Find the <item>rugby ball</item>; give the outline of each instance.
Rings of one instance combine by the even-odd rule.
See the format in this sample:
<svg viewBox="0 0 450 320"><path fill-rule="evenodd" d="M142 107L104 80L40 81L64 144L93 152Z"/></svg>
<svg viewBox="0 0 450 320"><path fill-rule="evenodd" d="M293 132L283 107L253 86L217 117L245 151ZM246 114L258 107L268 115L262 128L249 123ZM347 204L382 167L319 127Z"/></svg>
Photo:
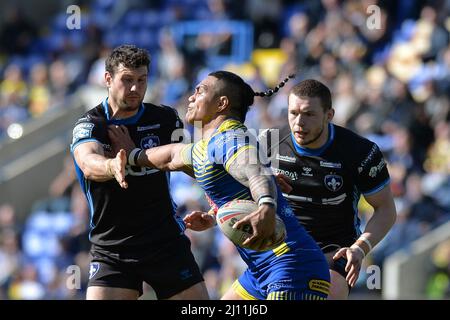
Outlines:
<svg viewBox="0 0 450 320"><path fill-rule="evenodd" d="M250 224L246 224L238 229L234 229L233 226L236 222L258 209L258 205L254 201L248 200L240 200L236 199L229 202L220 207L217 212L216 217L217 224L226 237L232 241L235 244L244 248L255 250L254 248L243 246L242 243L254 233ZM265 251L273 249L280 245L285 240L286 234L284 222L276 214L276 224L275 228L276 238L275 242L263 248L261 251Z"/></svg>

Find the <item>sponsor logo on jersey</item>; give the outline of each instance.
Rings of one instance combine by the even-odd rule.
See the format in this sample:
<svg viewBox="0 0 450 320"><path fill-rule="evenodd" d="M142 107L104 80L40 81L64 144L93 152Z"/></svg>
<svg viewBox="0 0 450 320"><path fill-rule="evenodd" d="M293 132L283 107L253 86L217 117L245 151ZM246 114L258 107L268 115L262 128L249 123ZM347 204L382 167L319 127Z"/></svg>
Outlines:
<svg viewBox="0 0 450 320"><path fill-rule="evenodd" d="M361 168L361 172L367 164L371 161L372 161L373 157L374 157L378 150L378 148L376 144L374 144L371 149L369 153L366 158L362 161L359 167Z"/></svg>
<svg viewBox="0 0 450 320"><path fill-rule="evenodd" d="M100 268L100 264L97 262L92 262L91 264L90 262L89 275L89 279L92 279L98 272Z"/></svg>
<svg viewBox="0 0 450 320"><path fill-rule="evenodd" d="M280 173L284 175L289 177L292 181L294 181L298 180L298 176L297 172L293 172L277 168L273 168L272 166L272 172L273 170L274 174L278 174Z"/></svg>
<svg viewBox="0 0 450 320"><path fill-rule="evenodd" d="M150 136L147 136L142 139L141 140L140 144L142 149L147 149L155 147L160 145L160 140L158 136L152 135L148 135Z"/></svg>
<svg viewBox="0 0 450 320"><path fill-rule="evenodd" d="M279 160L287 162L294 163L296 162L296 158L294 157L285 156L278 154L276 156L277 161L278 160Z"/></svg>
<svg viewBox="0 0 450 320"><path fill-rule="evenodd" d="M338 191L343 185L343 179L341 176L337 175L326 175L324 179L324 182L327 189L334 192Z"/></svg>
<svg viewBox="0 0 450 320"><path fill-rule="evenodd" d="M153 124L155 125L144 126L142 127L138 126L137 129L138 132L150 130L154 129L158 129L162 126L159 124Z"/></svg>
<svg viewBox="0 0 450 320"><path fill-rule="evenodd" d="M312 168L310 167L302 167L302 171L301 175L303 176L307 176L311 177L314 175L310 172L312 172Z"/></svg>
<svg viewBox="0 0 450 320"><path fill-rule="evenodd" d="M294 282L290 279L286 279L284 280L280 280L268 284L268 289L275 290L279 290L285 288L292 288L292 282Z"/></svg>
<svg viewBox="0 0 450 320"><path fill-rule="evenodd" d="M342 168L342 164L340 163L328 162L324 161L320 161L320 166L323 167L331 168L335 168L339 169Z"/></svg>
<svg viewBox="0 0 450 320"><path fill-rule="evenodd" d="M375 178L377 176L378 172L382 172L381 171L384 167L386 163L385 162L384 158L382 158L377 166L375 166L371 167L370 172L369 170L369 175L371 178Z"/></svg>
<svg viewBox="0 0 450 320"><path fill-rule="evenodd" d="M313 279L308 282L309 289L323 293L328 295L329 294L330 284L328 281L317 279Z"/></svg>
<svg viewBox="0 0 450 320"><path fill-rule="evenodd" d="M83 122L85 123L80 123L76 125L73 131L73 138L72 143L74 143L82 139L90 138L92 135L92 133L94 125L93 123L89 123Z"/></svg>

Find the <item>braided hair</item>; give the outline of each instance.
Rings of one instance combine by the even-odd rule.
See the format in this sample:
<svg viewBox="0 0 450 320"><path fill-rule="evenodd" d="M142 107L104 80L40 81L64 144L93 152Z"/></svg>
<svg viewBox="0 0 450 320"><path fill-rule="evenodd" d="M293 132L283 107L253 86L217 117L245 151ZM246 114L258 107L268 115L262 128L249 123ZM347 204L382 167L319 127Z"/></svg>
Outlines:
<svg viewBox="0 0 450 320"><path fill-rule="evenodd" d="M265 97L269 97L277 92L291 79L295 77L295 74L292 74L287 77L274 88L273 89L269 89L263 92L256 92L240 77L232 72L224 71L216 71L207 75L212 76L220 80L218 85L215 90L216 95L221 96L227 96L230 102L231 114L237 117L242 122L244 122L247 113L250 106L253 104L255 96Z"/></svg>
<svg viewBox="0 0 450 320"><path fill-rule="evenodd" d="M277 92L291 79L295 78L296 75L294 74L290 74L273 89L269 89L263 92L254 92L254 95L257 96L265 97L269 97L276 93Z"/></svg>

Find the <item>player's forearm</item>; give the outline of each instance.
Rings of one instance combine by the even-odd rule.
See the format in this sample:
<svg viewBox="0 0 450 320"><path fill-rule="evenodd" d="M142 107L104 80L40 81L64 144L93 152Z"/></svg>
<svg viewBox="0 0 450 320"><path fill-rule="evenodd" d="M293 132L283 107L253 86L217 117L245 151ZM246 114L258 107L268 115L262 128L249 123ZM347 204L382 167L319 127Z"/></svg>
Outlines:
<svg viewBox="0 0 450 320"><path fill-rule="evenodd" d="M111 164L110 162L114 159L109 159L101 155L97 154L89 154L81 157L79 165L86 179L99 182L103 182L115 178L111 168Z"/></svg>
<svg viewBox="0 0 450 320"><path fill-rule="evenodd" d="M234 163L229 167L229 173L239 182L250 189L253 198L256 202L263 196L269 196L276 200L277 196L277 191L275 181L272 176L270 171L258 163L254 164L250 164L243 162L245 161L240 162L239 156ZM241 158L245 159L244 157Z"/></svg>
<svg viewBox="0 0 450 320"><path fill-rule="evenodd" d="M256 201L260 200L263 196L269 196L276 201L277 197L277 191L276 187L275 182L271 175L265 174L250 174L248 178L249 184L249 188L252 194L252 198Z"/></svg>
<svg viewBox="0 0 450 320"><path fill-rule="evenodd" d="M179 155L180 149L184 146L181 144L170 144L162 146L156 147L144 150L138 154L137 162L138 166L144 167L155 168L164 171L173 171L182 170L184 165L179 159Z"/></svg>
<svg viewBox="0 0 450 320"><path fill-rule="evenodd" d="M356 244L363 248L366 253L367 253L381 241L386 235L392 227L395 222L396 218L396 212L395 207L393 203L387 203L380 207L376 208L372 216L368 221L365 229L363 233L359 239L364 238L369 242L372 248L370 248L368 242L361 240L357 240Z"/></svg>

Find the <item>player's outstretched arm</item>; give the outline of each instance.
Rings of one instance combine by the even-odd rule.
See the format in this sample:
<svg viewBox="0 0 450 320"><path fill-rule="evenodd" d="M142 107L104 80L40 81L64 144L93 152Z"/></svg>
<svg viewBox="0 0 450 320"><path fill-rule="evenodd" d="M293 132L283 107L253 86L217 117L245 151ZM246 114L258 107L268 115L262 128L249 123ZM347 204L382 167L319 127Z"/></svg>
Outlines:
<svg viewBox="0 0 450 320"><path fill-rule="evenodd" d="M250 223L253 229L253 233L252 237L248 238L243 244L250 247L262 249L269 243L275 241L275 220L277 192L276 185L270 170L262 165L259 160L256 148L248 148L242 151L238 151L233 161L226 164L227 171L238 181L250 189L253 199L257 201L259 205L259 209L243 219L237 222L234 227L237 228L242 225Z"/></svg>
<svg viewBox="0 0 450 320"><path fill-rule="evenodd" d="M154 168L165 171L182 171L192 176L193 174L192 168L184 163L183 159L181 154L187 145L180 143L176 143L152 148L144 150L138 154L137 159L137 164L140 166Z"/></svg>
<svg viewBox="0 0 450 320"><path fill-rule="evenodd" d="M119 150L114 158L109 158L105 157L102 146L97 142L86 142L78 145L74 150L74 157L77 164L82 171L86 179L99 182L107 181L115 178L122 188L127 188L128 184L125 180L126 153L123 149Z"/></svg>
<svg viewBox="0 0 450 320"><path fill-rule="evenodd" d="M165 146L154 147L149 149L135 150L137 149L129 134L128 129L124 126L119 126L113 125L108 127L108 134L114 151L121 149L126 150L127 159L130 160L130 153L134 163L128 162L129 164L144 167L154 168L165 171L182 171L193 177L192 168L184 163L181 153L186 145L181 143L164 145Z"/></svg>

